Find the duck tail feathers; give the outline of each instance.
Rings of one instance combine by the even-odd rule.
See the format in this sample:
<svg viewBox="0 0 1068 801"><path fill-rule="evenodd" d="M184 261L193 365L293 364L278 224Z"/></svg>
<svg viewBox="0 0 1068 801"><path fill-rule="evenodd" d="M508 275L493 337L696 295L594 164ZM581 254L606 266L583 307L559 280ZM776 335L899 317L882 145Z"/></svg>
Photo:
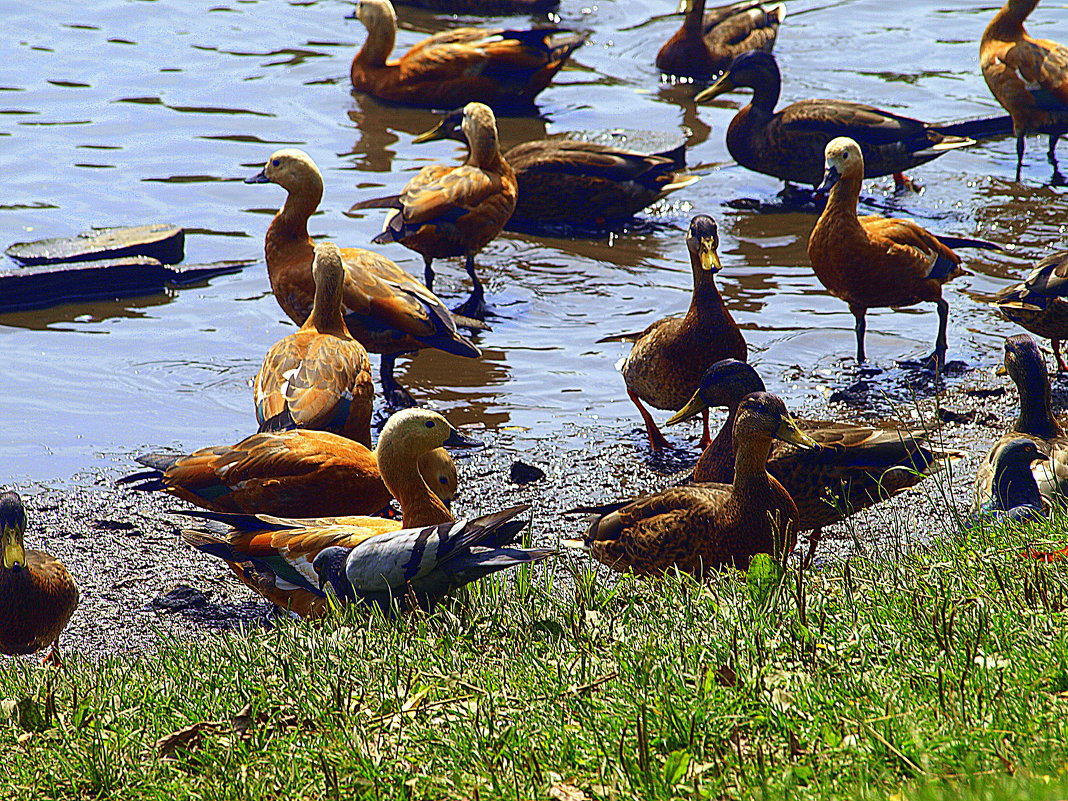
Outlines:
<svg viewBox="0 0 1068 801"><path fill-rule="evenodd" d="M990 241L976 238L947 236L948 235L935 235L938 240L944 245L952 249L959 248L971 248L991 250L1005 250L1004 246Z"/></svg>
<svg viewBox="0 0 1068 801"><path fill-rule="evenodd" d="M1010 115L992 115L944 122L931 125L930 128L943 135L966 137L978 139L1007 136L1011 136L1013 132L1013 124Z"/></svg>

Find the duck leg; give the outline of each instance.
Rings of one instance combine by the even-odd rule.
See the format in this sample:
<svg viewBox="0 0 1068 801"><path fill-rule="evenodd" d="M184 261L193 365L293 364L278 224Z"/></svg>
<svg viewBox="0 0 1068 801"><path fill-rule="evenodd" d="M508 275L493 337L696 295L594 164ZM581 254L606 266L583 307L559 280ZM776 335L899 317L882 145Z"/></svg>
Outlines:
<svg viewBox="0 0 1068 801"><path fill-rule="evenodd" d="M1061 342L1059 339L1053 338L1051 342L1058 368L1058 372L1068 372L1068 364L1066 364L1060 348Z"/></svg>
<svg viewBox="0 0 1068 801"><path fill-rule="evenodd" d="M628 390L628 395L639 410L645 424L650 444L650 448L654 451L670 447L670 445L657 426L651 415L641 402L638 396L634 393Z"/></svg>
<svg viewBox="0 0 1068 801"><path fill-rule="evenodd" d="M864 343L866 331L866 308L850 304L850 310L855 319L855 331L857 347L856 358L858 365L866 361Z"/></svg>
<svg viewBox="0 0 1068 801"><path fill-rule="evenodd" d="M475 271L474 254L468 254L465 260L465 267L473 286L471 296L460 306L453 310L454 313L480 320L485 318L487 311L484 300L484 291L483 286Z"/></svg>
<svg viewBox="0 0 1068 801"><path fill-rule="evenodd" d="M1049 136L1049 145L1047 154L1047 158L1053 169L1053 173L1051 179L1051 184L1055 186L1062 186L1066 184L1064 176L1060 173L1055 151L1057 142L1062 134L1052 132Z"/></svg>
<svg viewBox="0 0 1068 801"><path fill-rule="evenodd" d="M802 568L808 570L811 566L814 559L815 553L822 536L822 528L816 528L810 533L806 553L802 561Z"/></svg>
<svg viewBox="0 0 1068 801"><path fill-rule="evenodd" d="M923 187L918 183L901 172L897 172L892 174L895 184L895 191L899 191L908 190L919 193Z"/></svg>
<svg viewBox="0 0 1068 801"><path fill-rule="evenodd" d="M62 667L63 663L59 655L58 648L58 640L51 644L46 654L40 659L40 667L51 666L58 668Z"/></svg>
<svg viewBox="0 0 1068 801"><path fill-rule="evenodd" d="M431 291L433 291L434 272L432 267L433 261L432 257L424 255L424 282L426 287Z"/></svg>
<svg viewBox="0 0 1068 801"><path fill-rule="evenodd" d="M407 390L400 386L393 374L396 359L399 354L382 354L380 370L380 377L384 399L388 408L393 409L402 409L416 407L417 403Z"/></svg>
<svg viewBox="0 0 1068 801"><path fill-rule="evenodd" d="M1020 183L1021 177L1022 165L1022 161L1025 148L1025 138L1023 134L1017 136L1016 150L1017 152L1017 158L1016 181Z"/></svg>
<svg viewBox="0 0 1068 801"><path fill-rule="evenodd" d="M945 356L948 346L947 334L949 305L947 301L943 298L939 298L937 302L937 311L939 319L939 325L935 343L935 349L930 358L934 361L933 367L937 369L945 366Z"/></svg>
<svg viewBox="0 0 1068 801"><path fill-rule="evenodd" d="M702 451L710 445L712 441L710 433L709 421L710 410L706 408L702 413L703 423L703 431L699 446Z"/></svg>

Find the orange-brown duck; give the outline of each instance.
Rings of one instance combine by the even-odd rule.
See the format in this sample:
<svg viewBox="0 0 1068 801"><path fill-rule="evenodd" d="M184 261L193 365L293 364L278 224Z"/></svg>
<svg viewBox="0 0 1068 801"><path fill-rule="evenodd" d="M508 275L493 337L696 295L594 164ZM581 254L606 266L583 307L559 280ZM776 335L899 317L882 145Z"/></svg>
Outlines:
<svg viewBox="0 0 1068 801"><path fill-rule="evenodd" d="M795 419L798 426L819 447L803 449L783 441L773 441L766 470L784 486L798 507L798 532L813 531L806 560L811 562L822 528L892 496L945 467L952 460L964 457L962 452L938 449L928 445L928 429ZM734 475L735 463L733 429L741 400L751 393L765 391L764 383L751 365L732 359L717 362L705 373L694 396L687 405L667 422L672 426L712 407L727 407L728 415L716 437L701 455L693 472L693 482L729 483Z"/></svg>
<svg viewBox="0 0 1068 801"><path fill-rule="evenodd" d="M733 431L736 453L733 483L677 486L621 505L592 519L582 544L595 559L620 572L629 570L640 575L656 575L676 567L701 578L716 568L734 566L744 570L757 553L780 554L793 548L797 531L798 513L796 505L782 485L768 473L765 467L773 437L810 448L814 443L796 427L779 397L765 393L754 393L741 401Z"/></svg>
<svg viewBox="0 0 1068 801"><path fill-rule="evenodd" d="M980 64L984 78L992 94L1011 115L1017 144L1017 162L1016 181L1020 180L1026 135L1038 133L1049 134L1048 158L1054 169L1055 181L1063 180L1057 170L1055 149L1058 138L1068 131L1068 48L1056 42L1033 38L1027 34L1022 23L1038 4L1038 0L1008 0L985 29L980 42Z"/></svg>
<svg viewBox="0 0 1068 801"><path fill-rule="evenodd" d="M11 655L31 654L49 648L43 661L59 665L57 643L78 604L79 594L76 584L62 563L46 551L26 550L23 543L27 517L19 494L9 491L0 495L0 547L3 553L0 568L0 653Z"/></svg>
<svg viewBox="0 0 1068 801"><path fill-rule="evenodd" d="M468 103L463 109L461 127L469 148L468 158L459 166L436 164L425 167L406 185L401 194L356 203L351 209L386 208L394 209L386 219L384 230L373 240L377 243L399 242L424 257L426 286L433 288L433 259L462 256L473 287L471 296L456 312L480 319L485 313L484 290L475 270L475 255L499 234L515 209L518 191L516 176L501 154L494 113L483 103Z"/></svg>
<svg viewBox="0 0 1068 801"><path fill-rule="evenodd" d="M221 512L276 515L286 517L322 517L377 514L388 506L391 496L386 475L392 472L402 476L396 482L408 495L396 499L413 514L429 504L432 512L447 508L442 500L454 495L455 469L450 459L420 451L421 443L399 435L411 427L398 424L409 418L407 409L392 416L400 422L385 427L375 450L331 432L299 429L255 434L232 446L207 447L187 455L145 454L136 460L151 469L122 478L121 483L142 482L134 487L139 490L162 490L204 508ZM431 501L422 491L429 485L435 498Z"/></svg>
<svg viewBox="0 0 1068 801"><path fill-rule="evenodd" d="M559 6L560 0L398 0L399 4L424 8L446 13L470 13L475 12L485 14L527 14L542 13L554 10Z"/></svg>
<svg viewBox="0 0 1068 801"><path fill-rule="evenodd" d="M1060 346L1062 341L1068 338L1068 251L1059 251L1045 258L1036 265L1025 281L1009 287L998 293L993 304L1001 315L1036 335L1050 339L1059 372L1068 371Z"/></svg>
<svg viewBox="0 0 1068 801"><path fill-rule="evenodd" d="M343 286L345 274L340 251L333 243L316 244L313 269L316 291L311 312L299 331L282 339L269 349L256 377L254 391L256 416L261 431L276 431L294 428L309 428L328 431L347 437L370 447L370 428L374 391L367 351L350 334L343 318Z"/></svg>
<svg viewBox="0 0 1068 801"><path fill-rule="evenodd" d="M736 57L725 75L695 98L699 103L740 87L751 87L754 93L752 101L738 112L729 124L726 140L728 150L737 163L751 170L792 182L817 186L823 178L822 167L825 147L833 138L847 136L856 141L862 149L865 167L864 178L893 174L899 186L905 183L903 172L953 149L974 144L971 138L940 133L937 126L860 103L830 99L814 99L795 102L776 112L781 88L781 77L775 58L770 53L750 52Z"/></svg>
<svg viewBox="0 0 1068 801"><path fill-rule="evenodd" d="M787 14L784 3L770 4L748 0L705 11L705 0L682 0L679 11L685 15L682 26L662 47L656 56L656 66L664 73L701 80L706 80L729 68L733 58L750 51L770 52L774 46L779 26Z"/></svg>
<svg viewBox="0 0 1068 801"><path fill-rule="evenodd" d="M1033 465L1032 469L1040 491L1047 503L1064 504L1068 493L1068 436L1053 414L1050 382L1043 359L1033 338L1027 334L1020 334L1005 339L1004 367L1017 388L1020 400L1019 414L1015 423L990 449L984 461L977 470L975 489L975 506L981 509L990 502L998 453L1009 443L1021 437L1031 439L1048 460Z"/></svg>
<svg viewBox="0 0 1068 801"><path fill-rule="evenodd" d="M659 153L649 154L600 143L558 137L519 143L502 155L515 174L518 193L516 207L505 227L512 228L536 229L547 224L610 229L671 192L697 182L698 176L680 174L685 165L685 144ZM419 137L420 142L449 138L467 144L462 128L463 108L446 115L435 129Z"/></svg>
<svg viewBox="0 0 1068 801"><path fill-rule="evenodd" d="M840 136L826 146L826 173L821 189L830 191L827 203L810 236L807 253L816 276L829 292L847 303L856 321L857 362L865 361L864 337L866 326L865 315L869 308L885 307L898 308L924 302L936 302L939 322L934 351L924 364L939 368L944 362L947 345L948 302L942 297L942 284L964 273L960 258L947 244L969 247L991 247L990 243L963 238L935 236L911 220L870 215L857 218L857 207L864 170L864 157L856 141Z"/></svg>
<svg viewBox="0 0 1068 801"><path fill-rule="evenodd" d="M716 222L708 215L697 215L691 221L686 239L694 282L694 289L689 309L684 316L663 318L654 323L638 336L630 353L622 363L621 369L629 396L641 413L652 449L667 447L667 442L642 401L660 409L678 410L683 408L696 390L705 371L714 363L725 358L746 359L746 343L715 285L714 276L722 267L718 254L719 237ZM702 446L710 441L706 409Z"/></svg>
<svg viewBox="0 0 1068 801"><path fill-rule="evenodd" d="M398 383L392 374L397 355L425 348L435 348L470 358L481 356L479 349L457 332L453 317L435 294L386 257L365 249L342 248L341 254L345 270L344 291L345 322L351 334L369 351L382 354L381 371L382 390L389 406L407 406L415 403ZM324 185L320 171L305 151L285 149L274 152L261 172L246 183L274 183L287 190L287 199L267 230L265 246L268 273L274 295L285 313L300 326L311 313L315 292L313 275L314 243L308 233L307 223L322 199Z"/></svg>
<svg viewBox="0 0 1068 801"><path fill-rule="evenodd" d="M398 59L389 60L396 41L397 23L395 11L389 0L357 0L356 16L367 29L367 39L351 63L351 82L356 89L384 101L436 108L450 108L477 101L491 105L529 105L540 91L545 89L573 52L585 42L586 35L552 27L529 30L512 30L500 28L458 28L438 33L419 42Z"/></svg>

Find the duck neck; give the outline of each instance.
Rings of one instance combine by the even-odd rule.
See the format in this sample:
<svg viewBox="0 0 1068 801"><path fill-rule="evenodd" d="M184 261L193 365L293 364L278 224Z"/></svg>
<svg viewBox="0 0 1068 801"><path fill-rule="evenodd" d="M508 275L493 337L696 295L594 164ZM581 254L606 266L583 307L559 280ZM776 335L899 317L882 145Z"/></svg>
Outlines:
<svg viewBox="0 0 1068 801"><path fill-rule="evenodd" d="M387 16L376 16L367 26L368 37L354 59L364 65L374 67L384 67L394 48L396 36L396 22Z"/></svg>
<svg viewBox="0 0 1068 801"><path fill-rule="evenodd" d="M685 16L683 24L684 29L691 33L696 32L699 37L703 32L703 21L705 5L705 0L693 0L692 4Z"/></svg>
<svg viewBox="0 0 1068 801"><path fill-rule="evenodd" d="M1027 465L1012 464L1007 466L999 465L995 473L993 489L993 499L997 509L1006 511L1022 506L1041 507L1042 503L1041 495L1034 474Z"/></svg>
<svg viewBox="0 0 1068 801"><path fill-rule="evenodd" d="M376 452L380 475L387 488L400 504L402 512L402 523L404 527L418 527L450 522L454 519L447 507L429 488L418 468L418 458L412 458L412 454L388 441L384 444L380 441Z"/></svg>
<svg viewBox="0 0 1068 801"><path fill-rule="evenodd" d="M734 455L733 428L737 412L737 404L728 409L728 415L717 435L703 452L695 469L694 480L704 482L732 483L734 472Z"/></svg>
<svg viewBox="0 0 1068 801"><path fill-rule="evenodd" d="M1041 385L1036 386L1029 382L1022 382L1018 387L1020 395L1020 411L1016 426L1016 431L1044 439L1048 439L1062 434L1062 429L1052 414L1051 405L1051 391L1048 378L1043 377Z"/></svg>
<svg viewBox="0 0 1068 801"><path fill-rule="evenodd" d="M343 274L339 276L333 274L326 277L318 276L312 310L309 319L309 324L321 333L327 333L347 339L350 337L343 315L342 304L342 288Z"/></svg>
<svg viewBox="0 0 1068 801"><path fill-rule="evenodd" d="M754 93L750 104L753 109L766 117L772 116L775 108L779 101L781 90L781 76L776 67L773 71L760 74L760 80L754 82L752 86Z"/></svg>
<svg viewBox="0 0 1068 801"><path fill-rule="evenodd" d="M764 434L753 434L735 443L735 465L733 486L736 491L743 488L761 488L767 486L769 477L766 470L766 466L771 447L771 438Z"/></svg>
<svg viewBox="0 0 1068 801"><path fill-rule="evenodd" d="M689 309L687 315L692 323L705 327L718 324L729 316L724 305L714 279L714 273L710 270L704 270L694 264L694 288Z"/></svg>
<svg viewBox="0 0 1068 801"><path fill-rule="evenodd" d="M862 175L858 169L841 176L835 185L831 188L823 215L832 215L851 220L858 226L857 210L862 181Z"/></svg>
<svg viewBox="0 0 1068 801"><path fill-rule="evenodd" d="M985 33L984 38L992 36L999 39L1013 39L1023 34L1023 23L1029 15L1038 5L1038 0L1008 0L995 16L989 24Z"/></svg>
<svg viewBox="0 0 1068 801"><path fill-rule="evenodd" d="M312 175L300 186L289 188L286 200L270 226L277 234L296 239L308 239L307 222L320 204L323 194L323 185L321 177L317 175Z"/></svg>

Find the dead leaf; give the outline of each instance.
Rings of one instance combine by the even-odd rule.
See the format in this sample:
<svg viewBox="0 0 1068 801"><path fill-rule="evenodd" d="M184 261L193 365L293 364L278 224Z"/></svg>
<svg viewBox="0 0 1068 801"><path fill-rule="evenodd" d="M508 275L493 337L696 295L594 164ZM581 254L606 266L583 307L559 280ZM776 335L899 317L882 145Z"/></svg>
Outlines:
<svg viewBox="0 0 1068 801"><path fill-rule="evenodd" d="M548 796L555 801L587 801L588 798L585 792L579 788L569 783L558 783L552 785L549 789Z"/></svg>
<svg viewBox="0 0 1068 801"><path fill-rule="evenodd" d="M205 733L213 733L225 730L225 725L215 721L202 721L190 725L162 737L156 741L155 748L159 757L163 759L176 759L178 751L192 751L199 747Z"/></svg>

